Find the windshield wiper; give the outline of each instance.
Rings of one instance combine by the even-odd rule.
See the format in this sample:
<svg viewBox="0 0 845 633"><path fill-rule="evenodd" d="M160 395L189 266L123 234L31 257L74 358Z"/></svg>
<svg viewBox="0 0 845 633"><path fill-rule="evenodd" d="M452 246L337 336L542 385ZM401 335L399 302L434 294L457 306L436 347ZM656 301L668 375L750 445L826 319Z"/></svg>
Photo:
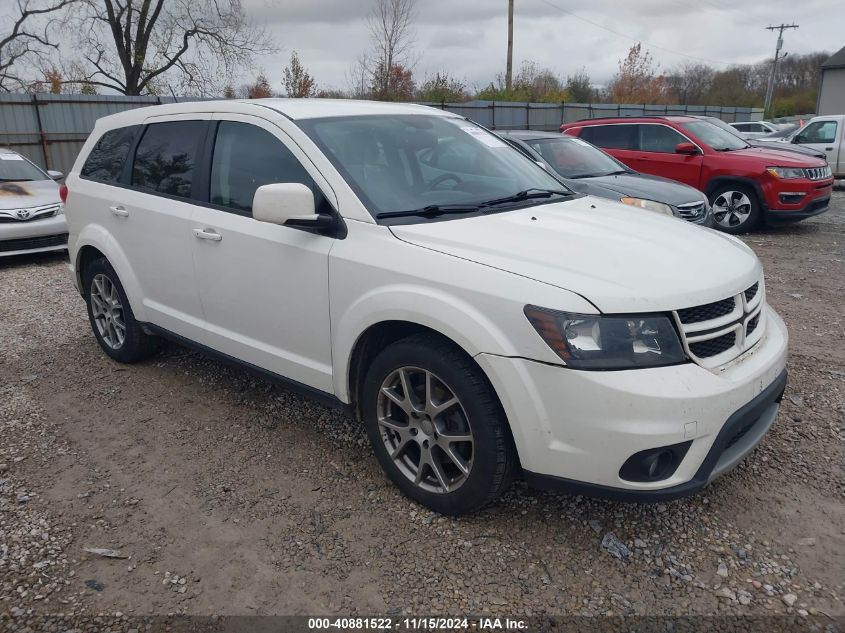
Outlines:
<svg viewBox="0 0 845 633"><path fill-rule="evenodd" d="M429 205L423 208L400 211L395 211L381 212L375 215L377 219L397 217L424 216L422 217L436 217L441 215L452 214L469 213L479 210L480 205L454 204L448 205Z"/></svg>
<svg viewBox="0 0 845 633"><path fill-rule="evenodd" d="M549 198L555 195L570 197L576 194L570 191L548 189L536 188L532 188L526 190L520 191L512 195L480 203L479 207L484 208L510 203L519 202L531 199Z"/></svg>

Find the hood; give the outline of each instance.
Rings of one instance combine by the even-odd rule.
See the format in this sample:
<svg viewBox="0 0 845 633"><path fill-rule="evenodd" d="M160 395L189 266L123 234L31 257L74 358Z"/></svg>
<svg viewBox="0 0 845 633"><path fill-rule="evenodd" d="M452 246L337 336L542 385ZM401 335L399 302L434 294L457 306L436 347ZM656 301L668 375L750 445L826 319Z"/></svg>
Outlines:
<svg viewBox="0 0 845 633"><path fill-rule="evenodd" d="M753 147L763 148L774 151L792 153L807 156L811 156L822 159L826 159L826 153L807 146L791 144L785 141L765 140L761 139L747 140Z"/></svg>
<svg viewBox="0 0 845 633"><path fill-rule="evenodd" d="M754 253L738 239L673 218L589 196L572 200L476 217L390 226L394 235L403 241L565 289L580 294L604 313L620 313L665 311L710 303L742 292L761 277L761 267Z"/></svg>
<svg viewBox="0 0 845 633"><path fill-rule="evenodd" d="M804 168L820 167L826 164L825 160L808 154L782 149L780 145L772 146L775 144L765 144L765 146L756 145L748 148L727 152L733 157L741 157L766 162L768 166L782 166Z"/></svg>
<svg viewBox="0 0 845 633"><path fill-rule="evenodd" d="M5 182L0 182L0 209L4 210L34 207L57 203L60 202L58 183L51 180L41 180L37 181Z"/></svg>
<svg viewBox="0 0 845 633"><path fill-rule="evenodd" d="M652 200L676 206L680 204L703 201L703 194L689 186L664 178L636 173L622 174L574 179L567 179L566 184L577 191L606 198L618 199L627 196Z"/></svg>

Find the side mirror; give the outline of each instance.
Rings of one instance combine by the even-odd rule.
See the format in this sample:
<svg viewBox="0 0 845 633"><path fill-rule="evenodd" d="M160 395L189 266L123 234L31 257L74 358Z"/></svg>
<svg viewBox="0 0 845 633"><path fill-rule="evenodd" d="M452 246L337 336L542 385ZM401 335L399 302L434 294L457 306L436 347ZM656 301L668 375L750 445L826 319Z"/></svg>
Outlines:
<svg viewBox="0 0 845 633"><path fill-rule="evenodd" d="M55 181L60 181L65 178L63 172L59 171L52 170L48 170L47 173L50 178Z"/></svg>
<svg viewBox="0 0 845 633"><path fill-rule="evenodd" d="M700 153L700 151L697 146L690 142L683 142L677 144L675 148L675 153L679 154L690 155L696 155Z"/></svg>
<svg viewBox="0 0 845 633"><path fill-rule="evenodd" d="M253 200L253 218L259 221L292 227L316 230L325 230L333 227L335 223L333 216L326 214L316 214L314 197L311 189L300 183L276 183L261 186L256 190Z"/></svg>

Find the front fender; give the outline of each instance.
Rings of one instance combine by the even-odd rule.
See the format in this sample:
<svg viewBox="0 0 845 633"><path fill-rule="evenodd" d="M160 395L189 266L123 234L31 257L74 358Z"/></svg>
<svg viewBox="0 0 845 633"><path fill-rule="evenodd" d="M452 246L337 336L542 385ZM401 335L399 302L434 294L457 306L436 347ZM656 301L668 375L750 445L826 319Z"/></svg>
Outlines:
<svg viewBox="0 0 845 633"><path fill-rule="evenodd" d="M148 320L142 300L143 294L139 281L135 275L124 251L106 228L98 224L85 224L74 243L71 255L78 286L81 290L82 284L80 265L80 256L86 246L94 247L104 255L117 274L128 300L133 313L136 319L143 322Z"/></svg>
<svg viewBox="0 0 845 633"><path fill-rule="evenodd" d="M471 356L486 353L504 356L523 356L554 362L558 359L531 328L523 313L524 301L497 301L488 306L473 304L448 290L406 283L376 287L359 296L340 313L333 315L333 381L336 395L344 402L350 402L348 375L352 352L364 332L373 325L388 321L410 322L427 327L450 339Z"/></svg>

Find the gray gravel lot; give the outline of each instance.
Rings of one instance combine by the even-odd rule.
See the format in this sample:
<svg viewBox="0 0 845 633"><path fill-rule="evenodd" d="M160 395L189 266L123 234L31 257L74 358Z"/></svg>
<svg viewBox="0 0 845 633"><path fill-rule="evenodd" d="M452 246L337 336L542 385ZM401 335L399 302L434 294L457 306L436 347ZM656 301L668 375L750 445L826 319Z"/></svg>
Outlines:
<svg viewBox="0 0 845 633"><path fill-rule="evenodd" d="M171 345L151 361L131 367L114 364L97 347L62 256L36 256L0 261L0 620L18 627L42 614L59 612L82 617L98 614L463 614L746 614L845 615L845 487L843 445L845 430L845 192L839 191L830 212L795 226L765 230L744 238L764 261L770 303L785 317L791 333L790 382L778 422L759 448L737 469L694 498L658 505L623 504L534 491L519 483L499 504L460 520L437 516L403 498L382 474L370 452L363 429L342 414L183 348ZM109 548L128 558L105 558L83 548Z"/></svg>

